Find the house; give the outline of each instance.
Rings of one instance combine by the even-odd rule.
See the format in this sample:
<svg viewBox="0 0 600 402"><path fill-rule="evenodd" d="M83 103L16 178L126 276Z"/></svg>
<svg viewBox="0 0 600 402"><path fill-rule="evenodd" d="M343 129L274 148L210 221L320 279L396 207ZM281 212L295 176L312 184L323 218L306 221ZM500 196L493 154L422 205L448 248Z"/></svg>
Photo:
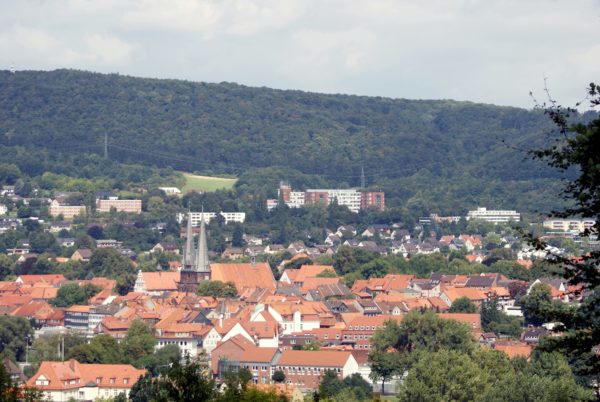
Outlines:
<svg viewBox="0 0 600 402"><path fill-rule="evenodd" d="M189 357L193 359L197 358L202 347L204 337L211 331L212 327L207 325L194 323L172 323L156 329L155 339L156 338L155 350L157 350L169 345L177 345L181 351L183 357Z"/></svg>
<svg viewBox="0 0 600 402"><path fill-rule="evenodd" d="M92 256L93 253L92 250L85 248L81 248L83 249L78 249L74 252L70 258L75 261L88 262Z"/></svg>
<svg viewBox="0 0 600 402"><path fill-rule="evenodd" d="M180 272L165 271L151 272L143 272L139 269L134 286L134 292L138 292L158 296L162 295L165 292L170 292L177 291L177 284L180 280Z"/></svg>
<svg viewBox="0 0 600 402"><path fill-rule="evenodd" d="M21 275L14 281L21 286L39 286L41 285L55 287L60 287L65 281L66 283L66 278L61 274L41 274L37 275Z"/></svg>
<svg viewBox="0 0 600 402"><path fill-rule="evenodd" d="M267 245L264 250L264 253L269 254L276 254L284 251L285 249L282 245L278 244L269 244L271 245Z"/></svg>
<svg viewBox="0 0 600 402"><path fill-rule="evenodd" d="M210 265L211 271L211 280L218 280L224 282L233 282L239 292L246 288L256 288L267 289L275 291L276 287L276 283L272 272L268 263L213 263Z"/></svg>
<svg viewBox="0 0 600 402"><path fill-rule="evenodd" d="M34 387L43 391L46 399L52 401L82 400L90 401L102 398L110 398L115 397L121 393L128 395L131 389L141 376L145 375L146 370L138 369L128 364L82 364L72 359L64 362L43 361L40 365L38 370L26 383L28 387Z"/></svg>
<svg viewBox="0 0 600 402"><path fill-rule="evenodd" d="M211 353L211 371L214 377L219 378L230 368L230 363L238 363L244 351L256 348L256 345L245 337L241 335L237 335L226 340L219 342L214 348Z"/></svg>
<svg viewBox="0 0 600 402"><path fill-rule="evenodd" d="M72 229L72 223L67 221L57 221L55 222L51 222L48 231L51 233L58 233L63 230L67 230L68 231Z"/></svg>
<svg viewBox="0 0 600 402"><path fill-rule="evenodd" d="M280 278L279 283L284 284L292 284L302 286L307 279L311 277L316 277L322 274L328 270L335 276L336 276L334 267L330 265L302 265L299 269L294 269L290 268L285 270Z"/></svg>
<svg viewBox="0 0 600 402"><path fill-rule="evenodd" d="M540 338L548 334L548 330L543 327L538 327L536 328L530 328L524 332L521 336L521 340L528 344L533 345L538 345Z"/></svg>
<svg viewBox="0 0 600 402"><path fill-rule="evenodd" d="M454 301L460 298L465 297L477 305L481 305L482 301L487 300L487 295L485 291L473 288L447 287L443 287L440 292L440 298L450 307Z"/></svg>
<svg viewBox="0 0 600 402"><path fill-rule="evenodd" d="M149 251L152 253L172 253L178 255L179 255L180 251L179 252L179 247L177 244L170 242L159 242Z"/></svg>
<svg viewBox="0 0 600 402"><path fill-rule="evenodd" d="M293 350L284 350L274 366L274 370L280 370L284 372L287 384L291 384L303 389L315 389L319 386L321 379L326 371L330 370L337 374L340 379L350 376L360 370L357 362L351 352L345 351L335 351L325 350L315 351Z"/></svg>
<svg viewBox="0 0 600 402"><path fill-rule="evenodd" d="M27 378L17 364L16 364L11 360L7 357L5 357L2 362L7 374L9 375L12 382L14 384L20 385L26 382Z"/></svg>
<svg viewBox="0 0 600 402"><path fill-rule="evenodd" d="M350 320L346 328L342 330L342 344L351 345L354 349L363 350L371 350L371 339L375 332L375 331L384 327L386 321L393 320L397 322L401 322L402 316L383 315L373 316L362 316L362 315Z"/></svg>
<svg viewBox="0 0 600 402"><path fill-rule="evenodd" d="M244 252L242 248L236 247L228 247L222 252L221 257L227 259L236 260L244 257Z"/></svg>

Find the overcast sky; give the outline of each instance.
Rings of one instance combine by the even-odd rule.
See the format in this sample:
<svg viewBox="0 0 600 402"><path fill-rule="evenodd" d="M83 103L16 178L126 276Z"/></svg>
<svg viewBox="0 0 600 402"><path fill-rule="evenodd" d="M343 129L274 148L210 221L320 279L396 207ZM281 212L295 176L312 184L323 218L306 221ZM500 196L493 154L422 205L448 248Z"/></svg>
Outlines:
<svg viewBox="0 0 600 402"><path fill-rule="evenodd" d="M4 70L14 66L17 70L70 68L147 77L171 78L211 82L228 81L253 86L416 99L455 99L532 108L529 90L543 99L544 77L554 97L564 104L571 104L582 98L588 83L600 81L600 0L271 0L136 0L36 0L0 0L0 54Z"/></svg>

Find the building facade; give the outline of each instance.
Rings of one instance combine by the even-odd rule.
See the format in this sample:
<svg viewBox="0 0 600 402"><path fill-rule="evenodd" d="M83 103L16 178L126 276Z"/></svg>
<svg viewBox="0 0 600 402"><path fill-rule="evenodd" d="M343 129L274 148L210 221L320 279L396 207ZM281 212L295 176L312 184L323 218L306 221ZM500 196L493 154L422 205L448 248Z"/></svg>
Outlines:
<svg viewBox="0 0 600 402"><path fill-rule="evenodd" d="M513 210L488 210L484 207L479 207L475 210L469 211L467 215L467 220L473 219L477 219L486 221L494 223L506 223L510 221L520 221L520 213Z"/></svg>

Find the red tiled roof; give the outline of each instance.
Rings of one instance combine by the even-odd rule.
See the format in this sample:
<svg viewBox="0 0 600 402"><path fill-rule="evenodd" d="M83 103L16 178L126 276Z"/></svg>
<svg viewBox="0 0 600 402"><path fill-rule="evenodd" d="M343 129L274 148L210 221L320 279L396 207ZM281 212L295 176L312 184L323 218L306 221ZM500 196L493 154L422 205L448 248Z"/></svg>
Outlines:
<svg viewBox="0 0 600 402"><path fill-rule="evenodd" d="M211 265L211 279L226 282L233 282L237 288L238 292L245 288L260 288L272 290L276 290L276 284L271 270L268 263L258 263L254 264L248 263L235 263L229 264L215 263Z"/></svg>
<svg viewBox="0 0 600 402"><path fill-rule="evenodd" d="M83 387L90 382L101 388L131 388L146 371L142 369L137 369L131 365L125 364L82 364L73 359L65 362L57 362L43 361L35 375L30 378L27 382L27 387L34 387L44 390L63 390ZM49 381L49 385L40 385L36 384L37 379L42 375ZM75 383L70 384L71 380Z"/></svg>
<svg viewBox="0 0 600 402"><path fill-rule="evenodd" d="M276 364L280 366L302 366L325 367L337 367L342 368L351 356L351 352L345 351L326 351L322 350L316 351L292 350L284 350Z"/></svg>

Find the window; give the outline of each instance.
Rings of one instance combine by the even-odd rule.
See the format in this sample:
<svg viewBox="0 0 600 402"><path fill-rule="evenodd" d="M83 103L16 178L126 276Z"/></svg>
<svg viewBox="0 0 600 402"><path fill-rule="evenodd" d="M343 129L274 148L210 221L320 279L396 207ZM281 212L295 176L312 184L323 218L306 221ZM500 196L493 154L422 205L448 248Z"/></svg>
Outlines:
<svg viewBox="0 0 600 402"><path fill-rule="evenodd" d="M99 384L102 382L102 377L97 377L96 379L96 383Z"/></svg>
<svg viewBox="0 0 600 402"><path fill-rule="evenodd" d="M123 381L124 384L128 384L129 382L129 378L124 378Z"/></svg>
<svg viewBox="0 0 600 402"><path fill-rule="evenodd" d="M114 378L110 378L109 382L110 384L114 384L116 380L116 378L112 377Z"/></svg>

